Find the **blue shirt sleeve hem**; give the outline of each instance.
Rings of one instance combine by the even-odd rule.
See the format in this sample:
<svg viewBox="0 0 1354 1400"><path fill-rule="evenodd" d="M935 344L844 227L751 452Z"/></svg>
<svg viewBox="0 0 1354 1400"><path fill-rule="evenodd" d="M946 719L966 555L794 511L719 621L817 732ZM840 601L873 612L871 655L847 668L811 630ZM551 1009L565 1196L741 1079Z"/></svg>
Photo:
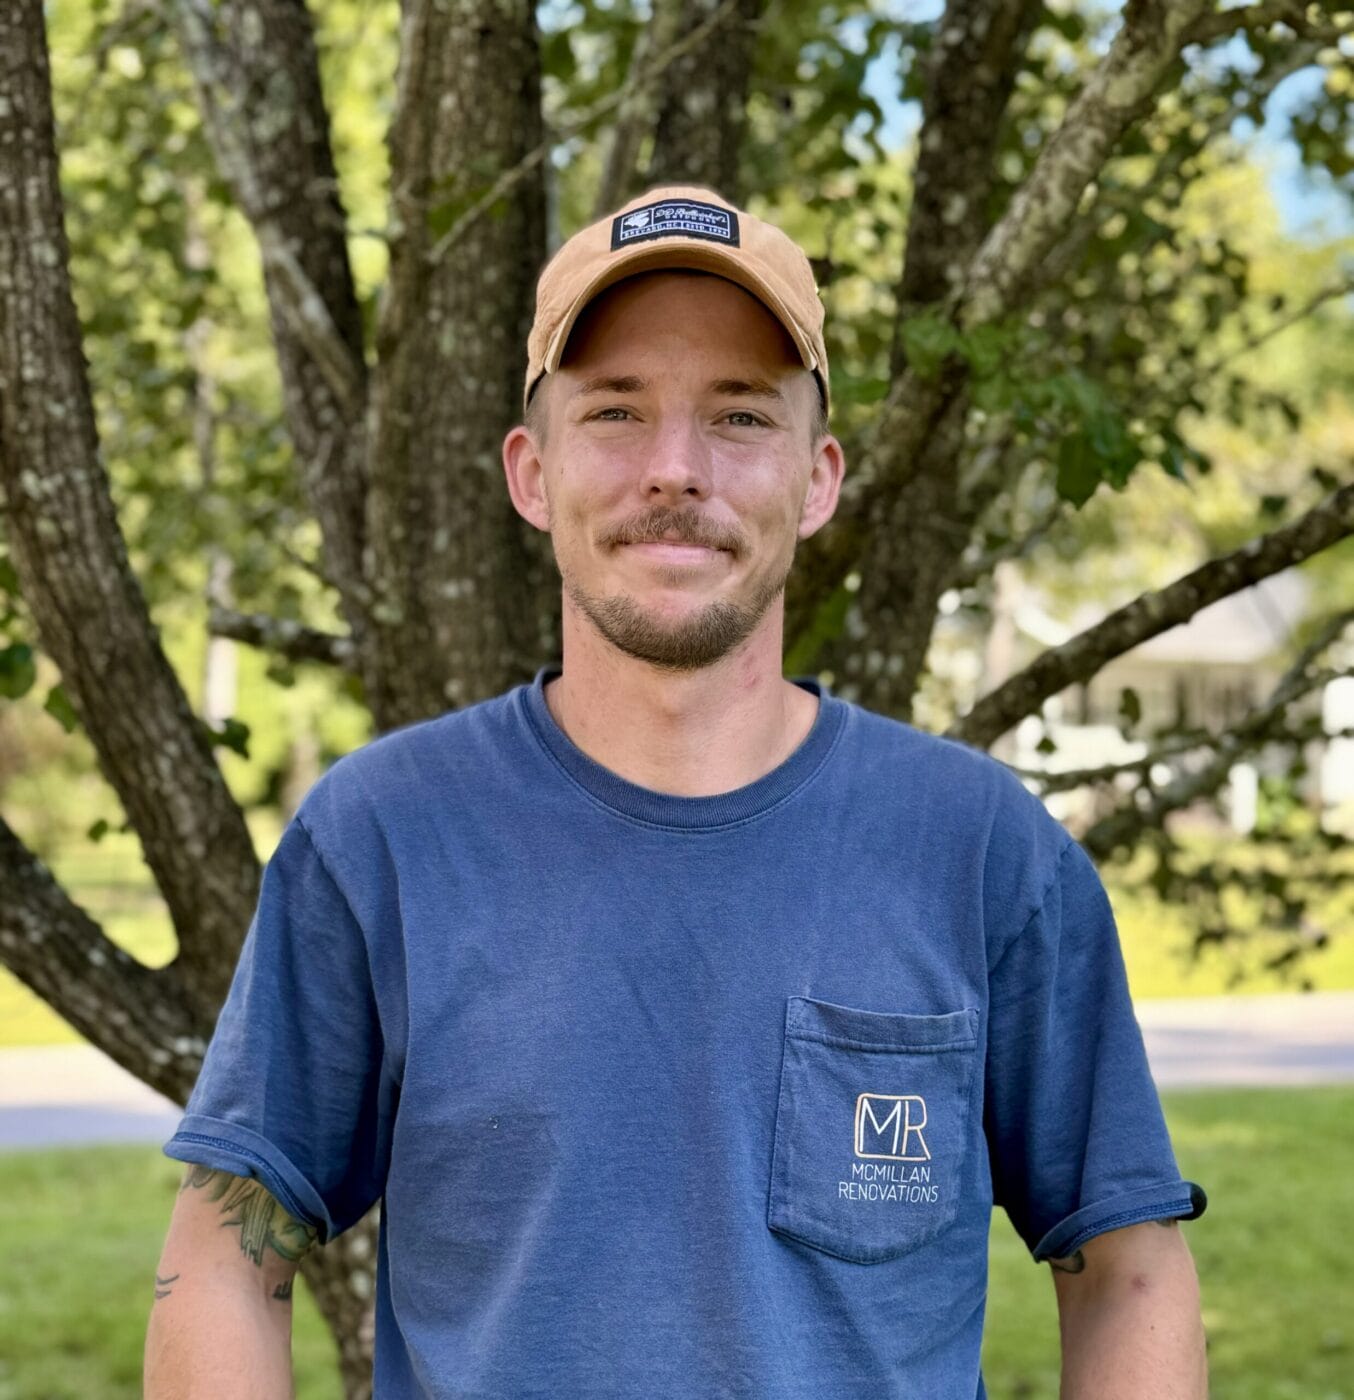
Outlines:
<svg viewBox="0 0 1354 1400"><path fill-rule="evenodd" d="M1067 1257L1092 1237L1116 1229L1157 1219L1195 1219L1204 1213L1207 1203L1206 1193L1197 1184L1183 1180L1144 1188L1100 1201L1081 1209L1059 1222L1040 1239L1032 1251L1035 1262Z"/></svg>
<svg viewBox="0 0 1354 1400"><path fill-rule="evenodd" d="M301 1171L278 1148L261 1135L242 1125L202 1115L185 1115L173 1137L161 1149L170 1158L258 1179L293 1217L316 1229L322 1245L336 1233L335 1224L320 1194Z"/></svg>

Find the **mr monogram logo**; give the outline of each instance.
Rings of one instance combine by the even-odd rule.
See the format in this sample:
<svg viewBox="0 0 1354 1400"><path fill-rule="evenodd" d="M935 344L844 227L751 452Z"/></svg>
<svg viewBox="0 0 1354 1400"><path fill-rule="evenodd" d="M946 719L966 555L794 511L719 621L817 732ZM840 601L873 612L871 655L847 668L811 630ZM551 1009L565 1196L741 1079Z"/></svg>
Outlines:
<svg viewBox="0 0 1354 1400"><path fill-rule="evenodd" d="M862 1093L857 1098L854 1148L856 1156L908 1161L929 1161L931 1156L922 1133L927 1121L925 1100L919 1095L886 1095Z"/></svg>
<svg viewBox="0 0 1354 1400"><path fill-rule="evenodd" d="M896 1166L891 1163L929 1163L932 1157L923 1132L929 1118L923 1096L861 1093L856 1102L853 1149L855 1158L872 1160L851 1162L851 1179L838 1181L838 1198L858 1200L887 1200L909 1204L930 1204L938 1201L938 1186L931 1181L931 1166Z"/></svg>

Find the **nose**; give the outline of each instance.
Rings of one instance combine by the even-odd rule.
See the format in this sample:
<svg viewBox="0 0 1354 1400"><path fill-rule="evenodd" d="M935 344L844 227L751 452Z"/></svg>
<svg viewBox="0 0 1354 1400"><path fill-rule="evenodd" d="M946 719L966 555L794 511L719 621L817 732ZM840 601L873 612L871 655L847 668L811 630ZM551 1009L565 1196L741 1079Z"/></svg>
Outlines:
<svg viewBox="0 0 1354 1400"><path fill-rule="evenodd" d="M682 414L666 417L650 440L650 451L642 473L641 491L648 503L666 499L675 503L689 497L703 499L710 494L712 487L712 468L710 450L693 416Z"/></svg>

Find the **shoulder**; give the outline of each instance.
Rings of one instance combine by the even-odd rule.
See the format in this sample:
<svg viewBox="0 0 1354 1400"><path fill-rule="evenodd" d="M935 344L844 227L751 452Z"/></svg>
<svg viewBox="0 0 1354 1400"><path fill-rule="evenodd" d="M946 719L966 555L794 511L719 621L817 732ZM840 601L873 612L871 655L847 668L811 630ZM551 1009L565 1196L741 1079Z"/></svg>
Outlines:
<svg viewBox="0 0 1354 1400"><path fill-rule="evenodd" d="M1006 930L1011 919L1027 920L1058 876L1070 848L1079 851L1074 840L1015 771L991 755L960 742L922 731L907 723L853 705L852 716L858 747L854 760L880 803L904 801L910 806L906 828L963 855L963 867L980 882L989 931Z"/></svg>
<svg viewBox="0 0 1354 1400"><path fill-rule="evenodd" d="M893 718L850 703L850 722L857 748L856 761L869 764L893 781L904 775L912 800L958 816L984 819L984 823L1014 834L1022 826L1068 834L1016 771L982 749Z"/></svg>
<svg viewBox="0 0 1354 1400"><path fill-rule="evenodd" d="M479 774L491 765L509 726L510 691L480 702L387 731L337 759L309 789L296 814L320 848L342 848L352 840L405 820L434 804L445 804L473 786Z"/></svg>

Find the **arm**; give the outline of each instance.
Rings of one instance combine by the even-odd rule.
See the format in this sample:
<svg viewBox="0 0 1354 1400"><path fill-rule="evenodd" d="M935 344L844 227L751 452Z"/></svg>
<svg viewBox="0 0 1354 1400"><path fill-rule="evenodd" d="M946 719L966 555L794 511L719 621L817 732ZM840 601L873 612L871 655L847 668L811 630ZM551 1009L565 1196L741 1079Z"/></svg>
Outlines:
<svg viewBox="0 0 1354 1400"><path fill-rule="evenodd" d="M1092 1238L1067 1258L1050 1261L1057 1297L1062 1348L1061 1400L1206 1400L1208 1391L1205 1346L1197 1278L1189 1249L1175 1220L1159 1220L1110 1231Z"/></svg>
<svg viewBox="0 0 1354 1400"><path fill-rule="evenodd" d="M145 1400L288 1400L294 1394L290 1350L293 1279L303 1255L316 1244L316 1231L288 1214L258 1181L195 1165L188 1168L178 1195L156 1276L145 1350Z"/></svg>

